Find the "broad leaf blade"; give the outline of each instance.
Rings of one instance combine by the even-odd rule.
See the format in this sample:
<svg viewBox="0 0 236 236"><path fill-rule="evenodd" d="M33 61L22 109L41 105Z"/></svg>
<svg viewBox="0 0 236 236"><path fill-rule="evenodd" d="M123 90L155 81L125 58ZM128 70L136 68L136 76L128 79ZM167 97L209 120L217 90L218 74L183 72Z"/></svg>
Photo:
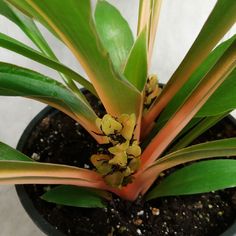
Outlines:
<svg viewBox="0 0 236 236"><path fill-rule="evenodd" d="M214 191L226 188L235 187L236 185L236 160L210 160L212 161L207 161L196 163L175 172L166 178L146 196L148 200L159 197L164 196L171 196L193 194Z"/></svg>
<svg viewBox="0 0 236 236"><path fill-rule="evenodd" d="M91 189L78 187L74 186L70 186L62 185L64 186L59 186L52 189L47 192L41 196L42 199L53 203L70 206L76 207L95 208L102 208L106 207L105 203L101 197L98 192Z"/></svg>
<svg viewBox="0 0 236 236"><path fill-rule="evenodd" d="M47 1L43 0L31 0L26 2L21 0L9 0L21 9L28 11L37 19L47 27L58 34L60 38L71 50L81 63L92 82L107 111L116 117L122 113L135 113L138 117L140 112L139 108L141 101L141 95L135 88L122 79L121 75L115 72L108 54L106 50L104 49L97 33L91 12L91 8L90 1L63 0L59 1L55 0ZM120 96L120 91L123 91L124 96ZM33 7L33 11L29 10Z"/></svg>
<svg viewBox="0 0 236 236"><path fill-rule="evenodd" d="M147 76L148 65L147 64L147 36L146 32L147 28L145 28L141 34L138 37L130 53L125 66L124 73L124 74L128 81L134 85L139 91L142 91L146 82Z"/></svg>
<svg viewBox="0 0 236 236"><path fill-rule="evenodd" d="M126 20L125 20L117 9L106 1L101 1L99 0L96 5L95 16L96 28L104 46L107 50L116 69L119 71L123 68L126 60L128 56L134 42L132 33L130 28Z"/></svg>

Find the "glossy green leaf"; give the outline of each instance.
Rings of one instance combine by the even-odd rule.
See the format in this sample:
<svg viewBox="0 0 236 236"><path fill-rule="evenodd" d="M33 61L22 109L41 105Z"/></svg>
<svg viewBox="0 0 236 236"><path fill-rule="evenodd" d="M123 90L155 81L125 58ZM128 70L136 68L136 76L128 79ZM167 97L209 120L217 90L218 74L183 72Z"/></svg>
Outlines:
<svg viewBox="0 0 236 236"><path fill-rule="evenodd" d="M33 60L45 65L51 68L61 72L78 82L94 94L96 94L96 93L92 85L85 79L77 73L71 69L57 61L50 58L20 42L8 36L1 33L0 34L0 46L15 52Z"/></svg>
<svg viewBox="0 0 236 236"><path fill-rule="evenodd" d="M226 188L235 187L236 185L236 160L232 160L213 160L196 163L184 168L174 172L174 173L167 177L146 196L148 200L163 196L169 196L184 195L201 193L206 192L214 191Z"/></svg>
<svg viewBox="0 0 236 236"><path fill-rule="evenodd" d="M142 91L146 82L147 76L148 65L147 64L147 36L146 32L147 28L145 28L141 34L138 37L131 51L124 69L124 74L127 79L131 83L140 91Z"/></svg>
<svg viewBox="0 0 236 236"><path fill-rule="evenodd" d="M224 53L232 44L236 39L236 35L220 44L207 58L201 65L192 75L189 80L179 91L169 103L165 109L161 114L158 120L159 123L164 123L170 119L170 118L178 108L184 101L194 89L201 80L208 72L217 62L221 58ZM219 93L220 90L220 93L225 92L223 96L215 95L212 96L201 109L197 115L200 116L206 116L206 114L200 115L202 111L209 109L208 115L212 116L218 114L210 107L214 104L214 107L217 107L217 111L221 110L220 114L232 108L232 103L236 102L236 99L230 99L236 92L236 86L233 86L234 80L234 71L233 74L229 76L221 86L216 90L215 94ZM230 104L230 106L226 101L227 99ZM223 102L222 99L226 99ZM228 88L230 90L228 93ZM213 101L213 96L214 98L214 102ZM203 108L206 107L207 109ZM223 109L221 108L226 107Z"/></svg>
<svg viewBox="0 0 236 236"><path fill-rule="evenodd" d="M97 116L91 108L87 106L87 104L80 100L63 85L60 83L50 78L33 71L9 64L0 62L0 95L11 96L21 96L35 99L46 103L53 106L58 109L70 115L73 119L77 120L91 132L97 129L95 123Z"/></svg>
<svg viewBox="0 0 236 236"><path fill-rule="evenodd" d="M75 207L96 208L102 208L106 207L106 205L98 191L93 190L91 189L78 187L76 186L63 185L54 188L50 190L41 196L42 199L52 203L56 203L57 204L71 206Z"/></svg>
<svg viewBox="0 0 236 236"><path fill-rule="evenodd" d="M20 0L10 0L10 2L27 12L42 23L51 30L56 32L60 37L60 38L71 50L77 58L87 73L107 111L116 117L122 113L135 113L138 117L140 112L139 106L141 102L141 94L136 89L123 79L121 75L114 71L109 55L104 48L100 39L97 33L93 19L90 1L64 0L59 1L55 0L45 1L47 0L32 0L28 1ZM124 96L120 96L120 91L123 91Z"/></svg>
<svg viewBox="0 0 236 236"><path fill-rule="evenodd" d="M96 28L104 46L107 50L116 69L119 71L123 68L130 51L134 42L132 32L127 22L116 8L107 2L108 1L100 0L97 3L95 11L95 18Z"/></svg>
<svg viewBox="0 0 236 236"><path fill-rule="evenodd" d="M10 161L14 160L19 161L32 161L32 159L31 159L22 153L1 142L0 143L0 160L6 160Z"/></svg>

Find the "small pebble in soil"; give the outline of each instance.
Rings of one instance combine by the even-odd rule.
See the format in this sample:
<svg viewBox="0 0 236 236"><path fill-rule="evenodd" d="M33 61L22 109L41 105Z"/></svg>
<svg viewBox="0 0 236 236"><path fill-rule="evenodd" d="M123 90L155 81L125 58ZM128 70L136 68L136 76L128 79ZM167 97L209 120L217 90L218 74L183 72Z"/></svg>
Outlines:
<svg viewBox="0 0 236 236"><path fill-rule="evenodd" d="M158 216L160 214L160 210L157 208L152 208L151 210L153 215Z"/></svg>
<svg viewBox="0 0 236 236"><path fill-rule="evenodd" d="M135 230L137 231L138 235L142 235L142 233L140 229Z"/></svg>
<svg viewBox="0 0 236 236"><path fill-rule="evenodd" d="M144 211L142 210L138 212L137 213L138 216L142 216L144 213Z"/></svg>
<svg viewBox="0 0 236 236"><path fill-rule="evenodd" d="M143 223L142 219L141 219L137 218L139 219L134 220L134 224L137 225L141 225Z"/></svg>
<svg viewBox="0 0 236 236"><path fill-rule="evenodd" d="M40 159L40 155L34 152L31 156L32 159L36 161L39 161Z"/></svg>

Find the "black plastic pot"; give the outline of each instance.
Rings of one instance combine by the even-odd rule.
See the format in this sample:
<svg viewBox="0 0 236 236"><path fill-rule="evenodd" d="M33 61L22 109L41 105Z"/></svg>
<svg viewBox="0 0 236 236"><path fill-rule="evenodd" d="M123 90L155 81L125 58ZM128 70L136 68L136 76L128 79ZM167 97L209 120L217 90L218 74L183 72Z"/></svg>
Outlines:
<svg viewBox="0 0 236 236"><path fill-rule="evenodd" d="M41 216L35 207L34 207L33 203L29 197L25 190L24 185L16 185L16 191L21 203L28 214L33 221L41 230L43 232L47 235L52 236L66 236L65 234L59 231L47 221L44 219L42 215ZM50 115L54 116L53 115L58 112L58 111L53 108L49 107L46 107L32 120L26 128L21 137L18 143L17 148L19 151L22 151L30 135L34 129L41 121L45 116ZM227 231L220 235L223 236L235 236L236 234L236 221ZM227 118L229 123L230 121L235 127L236 129L236 121L232 116L228 116Z"/></svg>

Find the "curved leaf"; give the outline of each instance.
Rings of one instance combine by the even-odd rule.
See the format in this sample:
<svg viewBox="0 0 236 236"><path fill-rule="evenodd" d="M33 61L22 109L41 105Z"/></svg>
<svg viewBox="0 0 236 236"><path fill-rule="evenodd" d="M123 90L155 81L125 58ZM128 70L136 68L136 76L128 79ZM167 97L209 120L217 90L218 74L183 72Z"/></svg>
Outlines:
<svg viewBox="0 0 236 236"><path fill-rule="evenodd" d="M207 57L211 51L216 45L219 41L236 22L236 1L232 0L218 0L215 6L192 46L181 63L164 88L160 96L156 99L155 103L145 117L144 121L146 126L147 126L154 121L176 94L189 79L192 74L201 64Z"/></svg>
<svg viewBox="0 0 236 236"><path fill-rule="evenodd" d="M50 56L54 56L54 54L40 32L35 24L32 19L25 15L20 12L20 11L13 7L11 7L4 1L6 0L0 0L0 14L3 15L11 21L15 23L34 43L38 48L47 55Z"/></svg>
<svg viewBox="0 0 236 236"><path fill-rule="evenodd" d="M235 69L236 63L236 41L234 41L226 51L221 58L214 66L206 75L201 81L195 89L188 97L185 101L175 113L168 121L166 124L154 138L144 151L142 155L142 165L144 169L160 156L161 154L190 121L206 102L208 99L225 80L231 72Z"/></svg>
<svg viewBox="0 0 236 236"><path fill-rule="evenodd" d="M95 11L95 18L96 28L104 46L107 50L116 69L119 71L123 68L130 51L134 42L132 32L127 22L116 8L110 4L106 1L102 1L98 0Z"/></svg>
<svg viewBox="0 0 236 236"><path fill-rule="evenodd" d="M221 58L224 53L234 42L236 38L236 34L233 37L222 43L215 49L212 52L196 71L192 75L189 80L179 91L169 103L161 114L159 120L158 118L158 123L163 123L170 119L170 118L178 108L184 101L194 89L201 80L208 72L217 62ZM232 103L236 100L231 100L229 96L234 96L236 93L236 87L233 85L235 80L233 80L234 76L232 75L236 72L233 72L216 91L215 94L220 93L217 91L225 91L224 96L216 96L213 94L212 96L201 109L197 114L197 116L205 116L204 114L201 115L202 109L206 111L207 110L212 111L211 106L212 105L216 107L217 106L218 111L222 110L222 113L227 110L227 105L229 109L231 107L225 102L221 101L221 99L228 99L228 103ZM217 113L213 112L207 112L212 116ZM230 89L231 91L229 92L225 89ZM211 102L213 97L215 102ZM222 109L224 105L226 109ZM232 84L232 87L227 85ZM207 109L203 108L206 107Z"/></svg>
<svg viewBox="0 0 236 236"><path fill-rule="evenodd" d="M123 113L129 114L134 113L139 117L140 113L141 94L132 86L126 81L114 69L111 61L107 52L104 48L98 35L93 20L90 1L64 0L59 1L55 0L48 1L44 0L31 0L27 1L23 0L10 0L10 2L20 9L27 12L46 26L50 30L57 33L62 41L68 46L77 58L85 70L92 82L98 94L108 113L117 116ZM120 96L120 91L123 91L124 96Z"/></svg>
<svg viewBox="0 0 236 236"><path fill-rule="evenodd" d="M62 84L50 78L36 72L13 65L1 62L0 63L0 95L9 96L21 96L25 97L32 98L50 105L64 112L76 120L90 132L97 140L102 140L93 132L100 133L95 123L97 116L91 108L85 103L79 99Z"/></svg>
<svg viewBox="0 0 236 236"><path fill-rule="evenodd" d="M24 56L54 69L63 73L78 82L94 94L96 94L96 93L92 85L85 79L77 73L71 69L57 61L50 58L20 42L8 36L1 33L0 34L0 47L3 47L7 49L15 52Z"/></svg>
<svg viewBox="0 0 236 236"><path fill-rule="evenodd" d="M193 194L214 191L226 188L235 187L236 185L236 160L211 160L193 164L189 166L174 172L174 173L167 177L145 197L149 200L155 198L163 196L171 196Z"/></svg>
<svg viewBox="0 0 236 236"><path fill-rule="evenodd" d="M2 0L0 0L0 13L16 24L40 50L43 54L49 57L55 61L58 61L55 55L44 38L36 25L33 20L29 17L23 14L19 10ZM74 82L71 78L62 74L60 74L62 78L70 89L79 97L86 102L85 98Z"/></svg>
<svg viewBox="0 0 236 236"><path fill-rule="evenodd" d="M70 206L76 207L95 208L102 208L106 207L106 205L98 191L93 190L91 189L78 187L76 186L69 186L63 185L54 188L50 190L41 196L42 199L53 203Z"/></svg>

